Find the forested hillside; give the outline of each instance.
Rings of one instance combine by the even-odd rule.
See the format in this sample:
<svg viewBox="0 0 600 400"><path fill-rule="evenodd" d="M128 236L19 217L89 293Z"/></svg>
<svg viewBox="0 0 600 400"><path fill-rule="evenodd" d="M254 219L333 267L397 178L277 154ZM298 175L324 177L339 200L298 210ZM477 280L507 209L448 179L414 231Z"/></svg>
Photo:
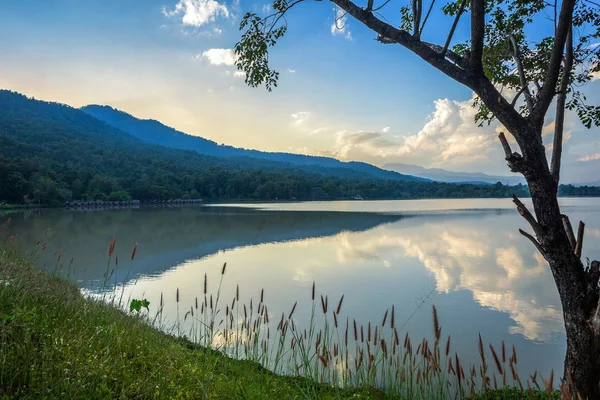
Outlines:
<svg viewBox="0 0 600 400"><path fill-rule="evenodd" d="M291 164L296 167L311 172L317 172L344 178L371 178L413 181L429 181L429 179L420 178L390 170L385 170L363 162L343 162L334 158L296 154L264 152L256 150L238 148L227 145L220 145L213 141L181 132L154 120L142 120L122 111L107 106L89 105L81 109L91 115L146 142L183 150L192 150L201 154L222 157L251 159L253 163L275 162L271 165L275 167L283 165L287 166Z"/></svg>
<svg viewBox="0 0 600 400"><path fill-rule="evenodd" d="M0 91L0 202L16 203L31 202L43 204L57 204L74 199L110 199L114 200L137 199L202 198L206 200L267 200L296 198L300 200L346 199L359 193L366 199L385 199L439 197L506 197L515 193L521 196L528 195L525 186L510 187L502 185L458 185L426 182L372 179L348 179L306 171L292 165L249 158L220 158L201 155L192 151L177 150L146 143L79 110L62 104L38 101L9 91Z"/></svg>

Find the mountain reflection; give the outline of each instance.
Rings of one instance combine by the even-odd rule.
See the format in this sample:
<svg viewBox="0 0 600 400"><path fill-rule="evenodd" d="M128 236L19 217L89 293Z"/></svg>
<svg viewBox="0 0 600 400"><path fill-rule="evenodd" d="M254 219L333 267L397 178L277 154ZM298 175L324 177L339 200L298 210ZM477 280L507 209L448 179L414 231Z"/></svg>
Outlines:
<svg viewBox="0 0 600 400"><path fill-rule="evenodd" d="M383 223L397 221L404 217L363 213L316 212L291 213L287 212L263 212L250 209L211 207L201 207L124 209L95 212L83 212L51 210L34 210L13 214L11 228L18 234L25 249L33 249L40 238L44 237L48 243L48 250L40 254L40 260L47 269L57 267L55 253L65 250L63 260L73 257L76 268L75 278L84 282L102 280L108 258L106 251L109 241L113 236L117 238L116 255L121 255L121 260L128 259L135 243L140 243L135 262L130 265L129 277L137 274L157 275L187 260L201 258L230 249L273 242L298 241L302 239L335 235L343 231L363 231ZM120 273L121 282L127 275Z"/></svg>

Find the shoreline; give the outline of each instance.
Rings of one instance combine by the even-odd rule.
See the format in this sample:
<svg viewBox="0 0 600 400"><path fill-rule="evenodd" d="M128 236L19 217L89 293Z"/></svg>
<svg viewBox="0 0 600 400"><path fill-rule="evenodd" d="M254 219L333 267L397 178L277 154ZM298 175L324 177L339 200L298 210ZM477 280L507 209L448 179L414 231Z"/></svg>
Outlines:
<svg viewBox="0 0 600 400"><path fill-rule="evenodd" d="M411 198L396 198L358 199L322 199L318 200L312 199L280 200L260 200L238 199L212 200L203 200L192 202L183 202L172 200L137 200L137 204L118 205L113 203L119 202L101 201L94 201L86 202L85 206L82 201L78 205L48 205L4 204L0 204L0 211L5 210L57 209L82 209L86 208L93 209L99 208L110 209L118 209L150 207L180 207L184 206L236 204L283 204L317 202L324 202L328 203L346 201L355 202L396 201L442 200L476 200L511 199L510 195L505 197L433 197ZM600 196L559 196L558 199L575 199L600 198ZM528 199L531 197L522 197Z"/></svg>

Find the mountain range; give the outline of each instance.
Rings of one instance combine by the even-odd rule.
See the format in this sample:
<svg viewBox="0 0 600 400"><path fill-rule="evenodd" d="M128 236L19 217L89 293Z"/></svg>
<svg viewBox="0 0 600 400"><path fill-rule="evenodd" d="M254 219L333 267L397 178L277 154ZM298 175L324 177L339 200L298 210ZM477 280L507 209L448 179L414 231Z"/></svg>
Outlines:
<svg viewBox="0 0 600 400"><path fill-rule="evenodd" d="M506 197L511 195L528 196L527 188L523 186L453 184L435 182L378 168L364 163L346 163L332 159L280 153L267 153L224 146L171 129L155 121L142 121L117 110L106 108L86 107L87 112L64 104L36 100L15 92L0 90L0 203L30 203L56 205L72 200L105 200L118 201L131 200L202 199L216 201L267 200L327 200L357 198L376 199L461 198ZM114 117L109 123L98 118L107 118ZM98 117L91 114L93 109Z"/></svg>
<svg viewBox="0 0 600 400"><path fill-rule="evenodd" d="M88 105L80 109L86 113L145 142L159 145L175 149L191 150L201 154L218 157L236 158L240 159L248 157L257 160L264 160L281 164L270 164L269 167L285 167L291 164L302 169L308 168L316 173L315 167L322 173L328 173L335 176L357 178L370 178L409 181L428 181L429 179L415 177L392 171L387 170L362 162L344 162L333 158L278 152L266 152L255 150L238 148L227 145L221 145L213 141L201 137L188 134L167 126L155 120L143 120L109 106L97 105Z"/></svg>
<svg viewBox="0 0 600 400"><path fill-rule="evenodd" d="M399 173L412 175L434 181L453 183L489 184L494 184L498 182L507 185L525 184L526 183L523 177L517 175L509 176L499 176L489 175L482 173L458 172L437 168L425 168L419 166L395 163L392 163L383 165L383 169L394 171Z"/></svg>

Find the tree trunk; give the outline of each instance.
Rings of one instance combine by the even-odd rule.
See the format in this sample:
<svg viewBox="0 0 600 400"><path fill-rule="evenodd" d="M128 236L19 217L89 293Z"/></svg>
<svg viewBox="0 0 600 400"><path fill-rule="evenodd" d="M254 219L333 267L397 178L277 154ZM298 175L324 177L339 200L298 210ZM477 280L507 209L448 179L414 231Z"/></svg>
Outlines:
<svg viewBox="0 0 600 400"><path fill-rule="evenodd" d="M597 276L598 263L595 261L594 267L586 270L579 257L574 251L564 226L557 197L557 184L550 171L545 153L546 151L541 139L541 130L528 127L526 132L521 132L514 137L527 138L519 143L522 153L523 161L520 168L527 181L530 191L538 226L534 228L542 254L548 262L556 283L562 306L567 340L567 350L565 366L565 376L572 398L578 399L578 395L583 399L600 399L600 324L598 320L598 280Z"/></svg>

